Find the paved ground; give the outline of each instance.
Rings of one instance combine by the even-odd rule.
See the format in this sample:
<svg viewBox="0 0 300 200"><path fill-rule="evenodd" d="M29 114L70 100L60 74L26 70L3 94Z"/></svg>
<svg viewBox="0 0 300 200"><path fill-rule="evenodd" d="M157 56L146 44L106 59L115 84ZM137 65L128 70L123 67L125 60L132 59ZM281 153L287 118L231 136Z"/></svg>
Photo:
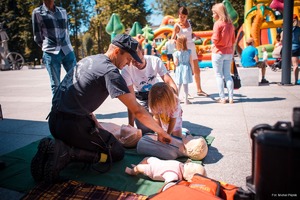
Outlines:
<svg viewBox="0 0 300 200"><path fill-rule="evenodd" d="M246 86L234 91L234 104L220 104L213 102L217 97L216 81L212 69L201 69L202 86L205 91L210 94L210 97L196 97L192 99L193 105L183 105L184 115L183 113L184 127L189 129L194 133L201 135L210 135L215 137L215 139L204 162L209 177L219 180L245 187L245 179L251 172L251 140L249 137L249 133L252 127L261 123L274 124L278 121L292 121L292 108L300 105L300 86L280 86L276 83L281 82L281 72L274 72L268 69L267 74L267 79L272 83L267 85L247 87ZM48 75L46 69L29 69L25 68L19 71L0 71L0 102L2 109L4 120L0 120L0 155L2 155L29 144L50 134L47 123L45 119L51 107L51 95ZM100 121L113 122L118 124L127 123L127 115L126 108L116 99L112 99L108 98L102 107L96 110L95 114ZM19 199L23 194L2 188L0 188L1 199ZM191 94L195 94L196 90L192 83L190 87Z"/></svg>

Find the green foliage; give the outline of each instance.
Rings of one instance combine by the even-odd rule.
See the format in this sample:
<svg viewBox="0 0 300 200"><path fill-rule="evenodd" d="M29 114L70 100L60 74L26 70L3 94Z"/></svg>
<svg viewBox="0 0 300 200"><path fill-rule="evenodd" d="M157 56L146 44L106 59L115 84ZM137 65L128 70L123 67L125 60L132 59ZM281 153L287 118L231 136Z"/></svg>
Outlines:
<svg viewBox="0 0 300 200"><path fill-rule="evenodd" d="M147 25L146 17L152 13L152 11L150 10L146 10L144 0L96 0L96 4L95 8L98 13L98 17L101 18L103 23L107 23L112 13L115 13L119 15L121 19L121 21L124 25L127 28L131 27L135 21L138 21L143 26Z"/></svg>
<svg viewBox="0 0 300 200"><path fill-rule="evenodd" d="M176 0L156 0L159 6L155 7L154 4L150 9L146 9L145 0L55 0L55 4L64 8L67 10L69 19L69 27L71 38L71 42L74 47L76 55L82 57L84 50L87 54L103 53L107 49L110 42L110 36L105 32L105 28L112 14L115 13L119 15L121 22L124 26L126 31L133 26L134 22L139 22L142 28L148 24L147 19L154 11L163 15L171 15L177 18L178 8L183 5L188 7L189 13L189 18L192 22L193 30L197 31L206 30L212 30L213 24L211 9L212 5L223 0L188 0L184 1ZM32 61L36 58L40 59L42 56L41 48L36 45L33 39L31 15L34 8L42 4L43 0L2 0L0 8L0 22L5 21L5 24L9 38L8 44L9 50L20 53L24 56L26 61ZM244 0L229 0L234 9L236 10L239 16L238 24L242 26L244 11ZM89 44L79 37L82 32L83 25L88 28L88 32L91 37L86 36Z"/></svg>
<svg viewBox="0 0 300 200"><path fill-rule="evenodd" d="M93 49L94 42L90 33L85 33L82 40L83 40L82 44L83 48L87 54L87 55L91 55L92 47Z"/></svg>
<svg viewBox="0 0 300 200"><path fill-rule="evenodd" d="M5 25L7 26L7 33L10 39L8 42L9 50L12 52L17 52L21 53L27 62L32 61L36 58L40 59L42 57L42 53L41 48L36 45L33 39L32 26L31 15L33 10L44 2L40 0L2 0L0 8L0 21L5 21ZM91 5L89 0L56 0L55 3L58 6L62 6L67 10L69 19L69 29L72 37L71 38L72 44L75 45L75 53L77 53L80 42L77 38L78 33L79 35L81 24L88 24L89 20L90 12L87 10Z"/></svg>
<svg viewBox="0 0 300 200"><path fill-rule="evenodd" d="M171 15L175 17L176 18L178 18L178 10L181 6L185 6L188 8L189 14L189 18L191 22L194 31L199 31L212 30L213 26L213 22L211 9L214 4L222 2L222 0L188 0L184 1L176 0L156 0L157 5L158 6L154 8L162 11L161 12L163 16L167 15ZM239 16L239 19L237 23L239 27L240 26L242 25L244 16L244 0L229 0L232 6L236 11Z"/></svg>
<svg viewBox="0 0 300 200"><path fill-rule="evenodd" d="M90 24L90 26L88 32L91 34L94 41L94 45L92 51L93 54L99 53L103 53L107 49L110 42L110 35L108 35L105 31L105 27L101 20L97 17L100 15L92 17Z"/></svg>
<svg viewBox="0 0 300 200"><path fill-rule="evenodd" d="M17 52L23 55L23 56L27 62L32 60L33 61L35 57L41 58L41 52L38 50L37 45L34 44L32 31L31 14L32 9L35 1L25 0L2 0L0 8L0 21L5 22L5 26L9 39L8 43L8 47L10 52Z"/></svg>
<svg viewBox="0 0 300 200"><path fill-rule="evenodd" d="M145 0L95 0L95 8L96 14L91 20L89 31L93 35L95 35L95 44L97 44L98 52L104 52L107 48L110 42L110 36L105 33L105 28L112 14L115 13L119 15L121 22L124 26L126 31L133 26L134 22L138 21L143 28L147 23L147 18L152 12L151 8L147 10L145 6Z"/></svg>
<svg viewBox="0 0 300 200"><path fill-rule="evenodd" d="M79 41L78 36L80 32L80 28L81 28L83 24L88 25L90 21L91 14L90 9L92 6L92 2L89 0L60 0L56 0L56 5L64 8L67 10L69 21L69 28L71 36L71 42L74 47L75 53L78 59L79 48L80 44L80 39Z"/></svg>
<svg viewBox="0 0 300 200"><path fill-rule="evenodd" d="M242 2L241 1L235 0L230 0L231 4L238 14L239 18L237 24L238 24L237 27L239 28L244 22L244 8L245 2L240 3Z"/></svg>

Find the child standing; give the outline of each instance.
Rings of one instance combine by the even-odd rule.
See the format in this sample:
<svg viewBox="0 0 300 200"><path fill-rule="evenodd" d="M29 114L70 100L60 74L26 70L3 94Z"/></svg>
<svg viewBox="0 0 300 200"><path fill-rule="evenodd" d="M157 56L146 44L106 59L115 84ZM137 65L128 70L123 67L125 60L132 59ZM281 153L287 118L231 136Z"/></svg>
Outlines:
<svg viewBox="0 0 300 200"><path fill-rule="evenodd" d="M268 62L267 64L268 58L268 53L265 47L262 47L263 59L263 61L266 67L268 67Z"/></svg>
<svg viewBox="0 0 300 200"><path fill-rule="evenodd" d="M157 50L157 46L155 40L153 40L151 46L152 44L152 55L159 57L160 57Z"/></svg>
<svg viewBox="0 0 300 200"><path fill-rule="evenodd" d="M168 134L172 134L173 136L182 137L182 111L179 100L173 89L167 84L163 82L159 82L154 84L149 92L148 103L151 114L152 113L154 120L158 122L158 123Z"/></svg>
<svg viewBox="0 0 300 200"><path fill-rule="evenodd" d="M178 97L180 94L180 90L182 85L183 85L185 96L185 104L191 104L191 103L188 99L188 84L193 82L193 69L191 65L193 62L191 55L191 51L187 47L187 39L185 35L180 35L177 39L176 43L176 47L177 51L176 50L173 54L175 69L175 81L178 87Z"/></svg>
<svg viewBox="0 0 300 200"><path fill-rule="evenodd" d="M167 70L169 71L171 67L170 66L170 62L174 60L173 57L173 53L174 53L176 49L176 45L175 40L171 39L171 38L170 36L167 42L166 41L165 47L167 55Z"/></svg>

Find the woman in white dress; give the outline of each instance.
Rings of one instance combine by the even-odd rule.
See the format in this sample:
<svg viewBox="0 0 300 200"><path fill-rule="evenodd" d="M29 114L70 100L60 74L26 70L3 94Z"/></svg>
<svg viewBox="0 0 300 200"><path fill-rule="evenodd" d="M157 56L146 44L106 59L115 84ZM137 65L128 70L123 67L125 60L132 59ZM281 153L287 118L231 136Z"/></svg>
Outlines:
<svg viewBox="0 0 300 200"><path fill-rule="evenodd" d="M174 25L174 29L172 35L172 39L177 39L175 38L181 35L185 35L187 39L187 46L191 51L193 62L192 64L194 73L194 77L197 89L197 95L200 96L209 96L202 90L201 85L200 74L200 70L198 62L198 57L196 52L196 48L193 39L193 32L191 26L191 25L187 19L188 17L188 12L187 8L183 7L182 6L179 10L179 22Z"/></svg>

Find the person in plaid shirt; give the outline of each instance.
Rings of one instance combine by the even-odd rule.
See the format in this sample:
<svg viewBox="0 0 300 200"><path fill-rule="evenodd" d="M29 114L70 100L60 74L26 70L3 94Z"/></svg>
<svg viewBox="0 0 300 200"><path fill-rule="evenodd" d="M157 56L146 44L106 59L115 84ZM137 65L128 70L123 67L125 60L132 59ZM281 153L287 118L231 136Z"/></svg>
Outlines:
<svg viewBox="0 0 300 200"><path fill-rule="evenodd" d="M60 82L61 63L62 64L67 73L71 69L76 65L76 58L70 40L67 26L68 22L67 13L65 9L54 5L54 0L44 0L42 5L34 9L32 15L33 32L34 36L34 41L42 48L43 54L43 61L46 66L47 70L49 74L50 78L52 92L53 96Z"/></svg>

